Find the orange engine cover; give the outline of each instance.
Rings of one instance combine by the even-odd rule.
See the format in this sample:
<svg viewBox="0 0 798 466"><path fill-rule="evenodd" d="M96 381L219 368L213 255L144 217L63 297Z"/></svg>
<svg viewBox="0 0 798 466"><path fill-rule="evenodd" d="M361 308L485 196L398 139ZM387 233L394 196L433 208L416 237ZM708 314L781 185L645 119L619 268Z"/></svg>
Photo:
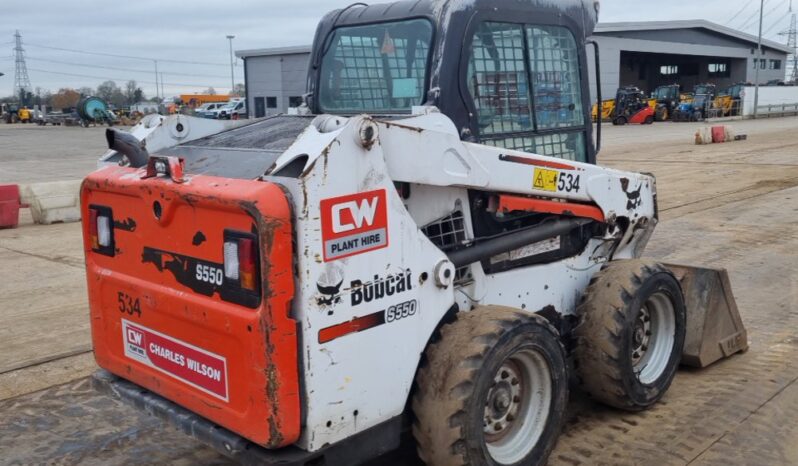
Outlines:
<svg viewBox="0 0 798 466"><path fill-rule="evenodd" d="M81 198L92 335L97 363L103 368L160 395L264 447L276 448L294 443L300 436L300 409L297 324L289 312L294 293L291 212L287 196L277 184L196 175L183 184L164 177L145 178L145 171L111 166L93 173L83 182ZM231 233L251 236L258 248L259 291L242 293L225 277L224 241ZM111 245L98 252L89 208L96 215L98 210L113 217Z"/></svg>

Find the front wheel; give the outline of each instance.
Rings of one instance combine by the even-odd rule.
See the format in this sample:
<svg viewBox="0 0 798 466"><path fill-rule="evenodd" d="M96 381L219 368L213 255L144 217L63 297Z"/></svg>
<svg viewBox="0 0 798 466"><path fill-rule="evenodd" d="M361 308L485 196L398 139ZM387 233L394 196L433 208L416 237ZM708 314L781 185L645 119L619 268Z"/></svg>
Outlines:
<svg viewBox="0 0 798 466"><path fill-rule="evenodd" d="M454 322L442 327L440 340L430 345L425 353L426 365L419 370L413 408L416 419L413 429L421 459L429 466L521 466L545 464L560 434L568 396L568 381L565 351L556 330L543 317L500 306L485 306L459 315Z"/></svg>
<svg viewBox="0 0 798 466"><path fill-rule="evenodd" d="M658 263L640 260L620 260L611 262L594 277L577 311L581 321L575 330L576 341L575 358L579 377L585 390L594 398L614 407L635 411L649 408L662 398L672 382L680 361L686 333L686 313L684 300L679 283L670 271Z"/></svg>
<svg viewBox="0 0 798 466"><path fill-rule="evenodd" d="M619 126L623 126L627 124L628 121L627 118L623 116L619 116L613 120L613 125Z"/></svg>

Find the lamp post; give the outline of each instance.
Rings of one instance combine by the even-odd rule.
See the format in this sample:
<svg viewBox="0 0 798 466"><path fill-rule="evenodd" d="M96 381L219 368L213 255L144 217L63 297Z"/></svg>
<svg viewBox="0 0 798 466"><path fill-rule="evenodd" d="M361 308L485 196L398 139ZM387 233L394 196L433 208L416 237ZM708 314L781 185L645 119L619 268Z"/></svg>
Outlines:
<svg viewBox="0 0 798 466"><path fill-rule="evenodd" d="M158 98L160 103L159 81L158 62L157 60L153 60L154 65L155 69L155 82L156 94L156 98Z"/></svg>
<svg viewBox="0 0 798 466"><path fill-rule="evenodd" d="M232 41L235 37L234 35L227 35L226 37L229 42L230 59L231 77L231 95L235 89L234 66L234 58L233 54Z"/></svg>
<svg viewBox="0 0 798 466"><path fill-rule="evenodd" d="M759 91L760 82L759 81L759 72L762 62L762 39L763 17L764 0L761 0L759 28L758 43L757 54L758 58L754 60L756 69L755 74L755 85L754 108L754 119L756 119L758 115Z"/></svg>

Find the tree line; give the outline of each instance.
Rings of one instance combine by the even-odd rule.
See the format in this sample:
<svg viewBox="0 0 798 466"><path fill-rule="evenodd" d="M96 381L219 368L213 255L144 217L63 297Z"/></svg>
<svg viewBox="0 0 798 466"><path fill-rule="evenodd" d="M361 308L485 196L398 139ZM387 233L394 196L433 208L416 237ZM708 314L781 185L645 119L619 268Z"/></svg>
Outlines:
<svg viewBox="0 0 798 466"><path fill-rule="evenodd" d="M75 107L81 98L89 96L97 96L117 108L125 108L137 103L146 102L160 103L160 99L156 97L148 98L135 80L127 81L121 88L115 81L109 80L102 83L95 88L88 87L72 88L62 88L55 92L37 87L34 92L27 92L18 96L12 96L0 98L0 102L18 102L26 106L42 105L59 110ZM245 85L238 83L231 95L240 96L245 96ZM202 92L204 94L216 95L215 89L211 87Z"/></svg>
<svg viewBox="0 0 798 466"><path fill-rule="evenodd" d="M72 88L60 88L55 94L49 90L37 87L33 92L22 93L18 96L10 96L0 100L4 102L19 102L23 105L31 106L36 105L43 105L56 109L63 109L75 107L81 98L89 96L98 96L110 104L118 108L126 107L139 102L148 101L158 102L157 98L148 99L135 80L130 80L121 87L111 80L102 83L95 88L88 87Z"/></svg>

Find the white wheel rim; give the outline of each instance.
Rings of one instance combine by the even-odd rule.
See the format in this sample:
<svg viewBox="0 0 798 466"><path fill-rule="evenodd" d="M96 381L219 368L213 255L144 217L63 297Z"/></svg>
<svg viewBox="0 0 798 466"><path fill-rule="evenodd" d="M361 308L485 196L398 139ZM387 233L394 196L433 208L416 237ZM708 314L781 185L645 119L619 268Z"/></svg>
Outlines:
<svg viewBox="0 0 798 466"><path fill-rule="evenodd" d="M672 302L668 296L660 291L650 296L641 309L633 331L632 356L633 368L640 382L644 384L650 384L659 379L667 368L674 348L676 328L674 307Z"/></svg>
<svg viewBox="0 0 798 466"><path fill-rule="evenodd" d="M544 356L539 351L527 349L514 354L505 361L494 377L493 384L486 397L483 421L485 440L488 452L495 462L502 464L514 464L524 459L536 446L544 430L548 420L552 396L552 387L551 372Z"/></svg>

